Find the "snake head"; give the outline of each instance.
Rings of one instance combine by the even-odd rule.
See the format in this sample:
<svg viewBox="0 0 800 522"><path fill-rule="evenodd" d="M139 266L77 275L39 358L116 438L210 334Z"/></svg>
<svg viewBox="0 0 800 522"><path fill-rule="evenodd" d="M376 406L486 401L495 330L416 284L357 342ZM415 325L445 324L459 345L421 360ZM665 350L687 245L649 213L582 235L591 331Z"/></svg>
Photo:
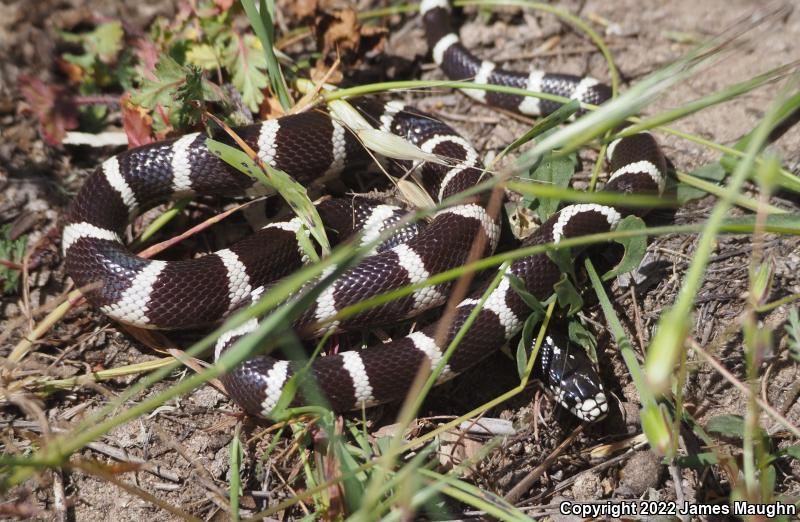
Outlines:
<svg viewBox="0 0 800 522"><path fill-rule="evenodd" d="M564 335L551 333L545 339L541 346L538 365L540 369L542 381L545 387L561 405L581 420L593 422L602 418L608 413L608 401L599 375L584 349L575 345Z"/></svg>

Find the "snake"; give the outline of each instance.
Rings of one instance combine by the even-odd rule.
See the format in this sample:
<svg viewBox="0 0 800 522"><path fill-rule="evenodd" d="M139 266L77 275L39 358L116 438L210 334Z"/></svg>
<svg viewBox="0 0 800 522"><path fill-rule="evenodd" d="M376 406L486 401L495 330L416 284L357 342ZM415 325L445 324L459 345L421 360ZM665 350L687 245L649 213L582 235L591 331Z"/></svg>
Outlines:
<svg viewBox="0 0 800 522"><path fill-rule="evenodd" d="M271 223L224 249L190 259L164 261L136 256L123 240L125 229L140 212L171 199L207 195L238 196L257 193L259 184L212 153L206 145L207 134L198 132L126 150L100 163L71 202L61 239L66 269L89 303L115 321L144 329L177 329L209 327L256 301L276 283L311 261L300 240L310 233L299 217ZM453 288L452 281L419 287L412 293L341 320L331 320L344 308L427 279L465 264L475 244L483 256L493 254L500 236L500 219L487 211L487 196L455 197L489 177L471 143L440 119L396 100L352 99L352 106L377 130L403 138L424 152L447 161L389 162L403 172L413 168L430 196L443 206L427 223L406 221L407 209L370 198L329 198L315 206L334 243L354 241L363 246L389 236L357 264L346 269L305 308L292 326L305 338L324 332L367 329L415 317L444 304ZM344 412L404 398L420 372L444 364L436 384L452 379L502 347L520 332L531 310L512 284L512 277L539 301L550 297L562 271L545 253L520 258L507 265L494 289L486 279L458 303L453 313L389 341L316 358L309 364L262 354L249 358L220 378L231 398L248 413L268 418L275 413L287 384L295 374L312 383L331 409ZM261 160L303 184L368 165L373 159L351 128L320 108L233 129ZM612 97L609 87L594 78L534 71L523 73L505 70L465 49L451 25L451 8L447 0L422 0L420 12L432 58L450 79L515 87L598 105ZM606 415L609 404L602 383L583 350L567 350L564 339L554 332L543 339L537 364L554 399L582 420L594 421ZM644 132L611 141L606 149L610 173L603 190L627 194L662 194L667 163L654 137ZM644 211L591 203L568 204L545 220L521 245L557 244L565 239L613 230L625 216ZM562 105L534 97L464 88L464 93L481 102L531 116L546 116ZM252 318L218 336L215 358L258 327L260 318ZM472 323L446 361L444 352L472 315ZM229 134L219 130L210 133L214 139L234 146ZM302 385L290 403L306 404Z"/></svg>

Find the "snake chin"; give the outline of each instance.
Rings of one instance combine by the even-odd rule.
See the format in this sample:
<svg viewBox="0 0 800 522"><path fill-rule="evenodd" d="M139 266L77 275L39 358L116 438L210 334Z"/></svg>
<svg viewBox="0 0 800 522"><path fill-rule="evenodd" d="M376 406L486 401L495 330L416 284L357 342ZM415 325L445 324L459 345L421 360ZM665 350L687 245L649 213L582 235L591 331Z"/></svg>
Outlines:
<svg viewBox="0 0 800 522"><path fill-rule="evenodd" d="M582 420L590 422L595 422L604 418L608 412L608 402L604 392L598 392L594 397L575 404L574 407L569 408L571 413Z"/></svg>

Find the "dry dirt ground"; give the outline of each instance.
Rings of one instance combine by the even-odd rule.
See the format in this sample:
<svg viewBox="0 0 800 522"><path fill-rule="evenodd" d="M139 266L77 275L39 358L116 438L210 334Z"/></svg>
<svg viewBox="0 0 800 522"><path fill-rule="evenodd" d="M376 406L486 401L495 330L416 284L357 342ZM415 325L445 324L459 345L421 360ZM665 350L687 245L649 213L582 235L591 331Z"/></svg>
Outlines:
<svg viewBox="0 0 800 522"><path fill-rule="evenodd" d="M0 224L13 223L17 234L27 234L32 263L24 294L3 295L0 312L5 321L0 353L3 358L43 315L35 310L53 302L68 288L57 240L61 215L82 180L111 150L90 151L44 145L16 87L20 73L51 79L59 29L68 28L87 11L125 20L134 27L144 27L155 14L171 14L176 7L169 2L5 1L0 7ZM150 467L117 477L203 519L223 518L229 467L228 453L237 409L213 387L203 387L115 430L75 458L104 460L142 458ZM703 474L690 470L666 469L651 452L641 448L594 460L584 451L600 443L625 440L641 431L636 414L638 398L615 347L603 329L599 307L589 305L586 318L598 325L603 378L619 401L618 412L581 433L515 501L540 517L561 498L587 500L640 497L705 501L726 493L726 476L714 468ZM637 79L687 52L692 44L751 18L762 2L717 0L689 1L590 0L557 4L589 20L606 37L626 83ZM550 15L506 9L491 17L466 10L460 27L464 42L483 56L525 71L533 65L554 71L609 77L605 63L587 39ZM85 306L72 311L42 338L17 372L61 378L161 357ZM48 471L5 494L8 509L29 510L38 519L111 520L171 519L164 511L108 482L79 471ZM503 496L526 477L577 425L533 388L488 414L513 421L517 431L471 471L470 479L487 490ZM720 238L696 305L697 342L712 349L730 372L743 376L742 341L724 330L743 312L752 242L746 237ZM674 88L647 111L654 112L675 106L799 57L800 9L771 20L746 35L712 67ZM44 433L67 429L139 377L128 377L57 392L41 399L18 395L11 405L4 394L0 418L3 452L24 455ZM640 353L663 309L673 302L697 242L694 236L663 236L650 244L656 268L650 286L632 290L610 285L616 308ZM480 152L498 151L527 129L527 124L477 104L456 92L407 94L419 107L439 115L474 141ZM431 396L417 425L419 434L448 416L460 414L514 385L515 363L500 353L478 371L471 372ZM282 481L298 471L298 459L258 458L272 437L261 435L262 425L247 420L244 425L246 445L243 509L251 512L293 495ZM754 126L781 85L771 85L724 105L681 120L673 127L728 145ZM442 78L429 63L418 16L395 16L385 21L392 31L384 53L393 58L388 66L375 59L374 78ZM684 391L688 408L701 423L720 413L742 414L746 406L742 395L710 367L694 363ZM798 368L780 344L763 365L763 397L798 425L800 414L795 386ZM765 250L774 267L776 295L800 292L800 253L795 239L766 237ZM674 136L658 136L675 168L687 172L718 159L718 152ZM795 461L778 463L777 492L796 497L800 494L800 470ZM800 130L797 126L774 145L791 169L800 167ZM715 200L708 198L691 203L664 219L693 224L707 217ZM788 309L781 307L761 318L763 327L782 331ZM392 422L397 408L387 407L370 413L372 431ZM770 203L797 212L798 200L779 193ZM146 393L148 397L184 377L186 369ZM681 441L685 452L697 451L696 441ZM285 520L303 515L301 509L284 512ZM555 47L541 47L551 37L559 37ZM595 153L584 152L584 164L591 165ZM762 426L775 433L772 421L764 417ZM792 442L778 431L775 443ZM452 503L454 518L466 508ZM357 8L375 7L371 1L360 1Z"/></svg>

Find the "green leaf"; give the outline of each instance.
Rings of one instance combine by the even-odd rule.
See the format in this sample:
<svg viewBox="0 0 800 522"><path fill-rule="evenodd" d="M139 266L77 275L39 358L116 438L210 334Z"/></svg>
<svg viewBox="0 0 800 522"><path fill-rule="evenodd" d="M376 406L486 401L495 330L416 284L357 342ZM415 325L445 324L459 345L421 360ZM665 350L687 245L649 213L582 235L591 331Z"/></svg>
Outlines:
<svg viewBox="0 0 800 522"><path fill-rule="evenodd" d="M560 156L556 155L551 152L544 155L541 161L536 168L530 175L531 180L542 182L560 188L567 188L577 166L577 154L573 153L565 156ZM544 221L557 211L561 201L557 199L545 198L538 198L537 203L530 208L535 208L541 220Z"/></svg>
<svg viewBox="0 0 800 522"><path fill-rule="evenodd" d="M717 183L721 182L726 176L725 169L718 163L704 165L689 173L688 175L707 181ZM676 196L679 203L683 205L690 201L702 198L706 196L707 192L679 181L676 185Z"/></svg>
<svg viewBox="0 0 800 522"><path fill-rule="evenodd" d="M559 306L568 310L568 314L572 315L576 313L582 308L583 304L582 298L566 274L562 273L561 280L553 286L558 300Z"/></svg>
<svg viewBox="0 0 800 522"><path fill-rule="evenodd" d="M528 359L528 355L533 346L534 340L534 327L541 321L542 317L539 313L535 312L528 316L524 324L521 337L517 347L515 359L519 378L523 379L527 371Z"/></svg>
<svg viewBox="0 0 800 522"><path fill-rule="evenodd" d="M779 128L781 124L789 119L800 106L800 91L782 101L784 102L776 109L777 120L774 128ZM739 151L744 152L747 148L757 132L754 128L737 141L733 148ZM730 172L734 170L740 159L732 155L726 154L720 160L720 165ZM764 144L760 144L759 151L763 148Z"/></svg>
<svg viewBox="0 0 800 522"><path fill-rule="evenodd" d="M568 322L568 336L571 342L584 349L592 362L596 365L598 362L597 354L596 352L597 342L593 334L588 330L578 321L573 319Z"/></svg>
<svg viewBox="0 0 800 522"><path fill-rule="evenodd" d="M152 110L160 105L166 108L170 108L175 100L178 88L186 82L187 71L168 55L163 55L157 64L154 73L156 78L153 80L145 78L139 90L132 97L132 101L136 104Z"/></svg>
<svg viewBox="0 0 800 522"><path fill-rule="evenodd" d="M170 125L180 128L188 127L200 121L203 104L208 101L223 101L225 97L220 88L203 77L202 70L193 65L182 66L168 55L163 55L155 67L155 79L144 79L137 93L132 96L132 102L153 111L159 106L166 112ZM154 126L157 130L165 128L166 124L161 117L153 117Z"/></svg>
<svg viewBox="0 0 800 522"><path fill-rule="evenodd" d="M267 169L271 183L287 202L293 211L304 223L316 240L321 246L323 251L323 255L328 255L331 248L325 230L324 225L315 207L308 197L306 188L297 182L284 172L273 168L267 165Z"/></svg>
<svg viewBox="0 0 800 522"><path fill-rule="evenodd" d="M64 32L61 33L62 38L69 42L82 44L85 51L84 57L90 62L97 58L105 63L112 63L123 48L124 33L121 21L112 21L98 25L93 31L79 34Z"/></svg>
<svg viewBox="0 0 800 522"><path fill-rule="evenodd" d="M358 446L358 452L365 458L370 458L374 455L370 440L369 439L369 435L359 428L357 424L353 422L346 421L348 430L350 432L352 439Z"/></svg>
<svg viewBox="0 0 800 522"><path fill-rule="evenodd" d="M655 452L667 458L672 459L675 455L677 449L676 436L672 433L673 419L666 405L650 402L644 406L640 413L641 424L648 441Z"/></svg>
<svg viewBox="0 0 800 522"><path fill-rule="evenodd" d="M283 387L279 398L269 417L277 422L284 419L287 410L296 396L300 383L306 383L307 372L307 368L301 368L294 372L286 382Z"/></svg>
<svg viewBox="0 0 800 522"><path fill-rule="evenodd" d="M365 483L361 481L367 479L364 473L359 474L355 472L359 467L358 463L346 449L340 438L337 436L334 442L338 463L341 468L342 475L345 477L343 482L346 500L347 504L352 511L355 511L361 503L364 495Z"/></svg>
<svg viewBox="0 0 800 522"><path fill-rule="evenodd" d="M269 83L266 73L267 65L266 58L257 38L252 35L242 35L234 34L223 52L222 59L227 69L233 73L232 80L233 85L241 92L244 104L252 111L256 112L264 98L263 91Z"/></svg>
<svg viewBox="0 0 800 522"><path fill-rule="evenodd" d="M87 51L95 55L103 61L107 63L113 60L122 49L123 45L124 32L120 21L113 21L99 25L94 31L86 35L85 44Z"/></svg>
<svg viewBox="0 0 800 522"><path fill-rule="evenodd" d="M786 448L779 451L778 454L782 456L788 456L800 460L800 444L794 445Z"/></svg>
<svg viewBox="0 0 800 522"><path fill-rule="evenodd" d="M712 465L718 464L718 459L715 453L711 452L705 452L686 456L681 456L677 457L677 463L682 468L693 468L698 469Z"/></svg>
<svg viewBox="0 0 800 522"><path fill-rule="evenodd" d="M568 315L572 315L581 309L583 304L582 298L572 282L575 278L574 263L569 249L564 248L552 251L547 251L546 254L550 260L556 264L561 274L561 278L553 287L559 306L568 310Z"/></svg>
<svg viewBox="0 0 800 522"><path fill-rule="evenodd" d="M761 475L759 478L760 485L763 492L771 492L775 491L776 478L776 474L774 466L770 465L761 469Z"/></svg>
<svg viewBox="0 0 800 522"><path fill-rule="evenodd" d="M781 214L777 215L769 215L761 218L766 229L772 233L781 234L800 235L800 214ZM756 215L746 215L731 218L727 218L722 222L727 231L750 233L756 222Z"/></svg>
<svg viewBox="0 0 800 522"><path fill-rule="evenodd" d="M708 420L706 427L707 431L718 433L725 436L738 438L742 439L744 435L745 425L743 417L736 415L719 415Z"/></svg>
<svg viewBox="0 0 800 522"><path fill-rule="evenodd" d="M308 236L308 229L305 225L301 225L295 234L298 244L310 261L315 263L320 261L319 256Z"/></svg>
<svg viewBox="0 0 800 522"><path fill-rule="evenodd" d="M580 109L580 104L576 99L559 107L558 109L540 120L524 134L506 147L499 156L503 156L535 138L557 127L568 120L572 115Z"/></svg>
<svg viewBox="0 0 800 522"><path fill-rule="evenodd" d="M772 264L769 262L762 262L752 271L751 276L750 288L749 292L751 296L756 303L761 303L766 300L772 290L773 275Z"/></svg>
<svg viewBox="0 0 800 522"><path fill-rule="evenodd" d="M519 376L523 378L526 372L528 361L528 354L533 346L534 327L542 320L546 313L544 306L535 296L528 292L522 280L513 273L508 273L504 276L508 278L510 286L531 309L532 313L527 318L524 324L521 337L517 347L515 359Z"/></svg>
<svg viewBox="0 0 800 522"><path fill-rule="evenodd" d="M504 276L508 278L511 287L530 308L537 314L539 314L540 320L545 314L545 310L543 305L537 298L527 291L523 282L517 275L509 272Z"/></svg>
<svg viewBox="0 0 800 522"><path fill-rule="evenodd" d="M88 53L80 54L68 53L64 53L62 56L63 59L68 62L74 64L78 66L82 69L86 71L92 71L96 63L96 57Z"/></svg>
<svg viewBox="0 0 800 522"><path fill-rule="evenodd" d="M569 275L574 281L575 277L575 268L572 255L569 248L562 248L557 250L551 250L546 252L547 257L554 263L555 263L561 273Z"/></svg>
<svg viewBox="0 0 800 522"><path fill-rule="evenodd" d="M240 434L240 424L237 423L233 438L231 441L229 455L231 484L230 482L230 496L231 520L235 521L239 521L239 497L242 493L241 488L241 481L240 472L242 461L242 455L243 453L239 436Z"/></svg>
<svg viewBox="0 0 800 522"><path fill-rule="evenodd" d="M208 138L206 141L206 145L211 152L230 165L249 176L257 180L266 186L272 188L271 181L257 164L243 151L230 145Z"/></svg>
<svg viewBox="0 0 800 522"><path fill-rule="evenodd" d="M25 254L27 242L27 236L22 236L15 239L10 239L12 225L9 224L0 226L0 259L16 263L21 263ZM8 295L17 291L20 277L20 271L2 264L0 264L0 282L3 288L3 294Z"/></svg>
<svg viewBox="0 0 800 522"><path fill-rule="evenodd" d="M206 102L212 101L214 102L221 101L224 97L219 88L204 78L201 70L195 66L191 65L185 68L186 74L184 83L178 86L175 96L175 103L170 109L170 116L179 128L186 128L198 123L203 119L202 111Z"/></svg>
<svg viewBox="0 0 800 522"><path fill-rule="evenodd" d="M615 240L624 247L624 254L622 259L617 266L603 275L603 280L607 281L615 277L636 269L641 263L646 252L647 244L647 236L643 234L637 236ZM620 221L615 230L620 231L644 230L647 226L641 218L634 216L627 216Z"/></svg>
<svg viewBox="0 0 800 522"><path fill-rule="evenodd" d="M220 60L214 47L205 43L192 45L186 53L186 60L187 62L197 66L204 70L213 70L220 66Z"/></svg>
<svg viewBox="0 0 800 522"><path fill-rule="evenodd" d="M591 192L560 187L547 183L535 182L520 178L519 180L506 182L507 188L521 194L526 198L522 201L532 201L538 199L556 199L564 202L585 203L591 203L600 205L619 206L627 208L678 208L677 200L666 197L656 196L652 194L630 194L619 192L604 191L598 192Z"/></svg>
<svg viewBox="0 0 800 522"><path fill-rule="evenodd" d="M390 451L392 447L393 435L386 435L376 439L375 444L377 447L377 453L380 455L385 455Z"/></svg>

